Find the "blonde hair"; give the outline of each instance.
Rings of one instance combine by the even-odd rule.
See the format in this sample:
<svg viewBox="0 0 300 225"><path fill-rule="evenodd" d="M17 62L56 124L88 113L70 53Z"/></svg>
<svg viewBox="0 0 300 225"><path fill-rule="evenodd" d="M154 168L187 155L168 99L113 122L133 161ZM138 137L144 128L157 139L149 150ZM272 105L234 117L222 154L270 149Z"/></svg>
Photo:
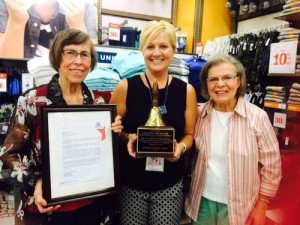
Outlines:
<svg viewBox="0 0 300 225"><path fill-rule="evenodd" d="M173 25L165 21L161 20L162 21L151 21L147 23L144 27L141 32L140 39L140 50L143 52L151 41L152 41L162 32L166 32L169 38L171 45L175 51L176 49L176 38L175 29Z"/></svg>

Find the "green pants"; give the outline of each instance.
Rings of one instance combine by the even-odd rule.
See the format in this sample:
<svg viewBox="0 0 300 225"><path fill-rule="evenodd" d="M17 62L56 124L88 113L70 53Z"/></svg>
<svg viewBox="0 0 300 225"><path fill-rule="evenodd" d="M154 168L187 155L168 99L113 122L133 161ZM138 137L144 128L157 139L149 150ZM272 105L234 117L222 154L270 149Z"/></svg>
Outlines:
<svg viewBox="0 0 300 225"><path fill-rule="evenodd" d="M192 224L195 225L230 225L229 221L228 212L228 208L226 204L221 203L210 200L204 197L202 197L199 211L197 221Z"/></svg>

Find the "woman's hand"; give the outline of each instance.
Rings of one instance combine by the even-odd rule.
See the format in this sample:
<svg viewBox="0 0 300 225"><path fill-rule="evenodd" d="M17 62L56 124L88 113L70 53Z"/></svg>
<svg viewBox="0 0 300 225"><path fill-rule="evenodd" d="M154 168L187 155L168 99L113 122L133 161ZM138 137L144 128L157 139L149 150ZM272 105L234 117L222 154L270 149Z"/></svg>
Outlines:
<svg viewBox="0 0 300 225"><path fill-rule="evenodd" d="M128 154L133 157L135 158L139 158L137 156L136 150L136 146L137 136L138 135L131 133L127 135L127 141L128 139L127 146Z"/></svg>
<svg viewBox="0 0 300 225"><path fill-rule="evenodd" d="M123 128L121 118L121 116L117 115L115 118L115 119L111 126L112 130L116 133L121 133Z"/></svg>
<svg viewBox="0 0 300 225"><path fill-rule="evenodd" d="M42 181L40 178L36 183L35 187L34 196L34 201L40 213L46 213L54 211L60 207L60 205L48 207L46 207L47 205L47 203L45 199L43 198L42 193Z"/></svg>
<svg viewBox="0 0 300 225"><path fill-rule="evenodd" d="M266 203L259 200L258 201L255 206L250 213L247 219L246 224L247 225L263 225L265 224L266 216L266 211L268 207L268 205Z"/></svg>
<svg viewBox="0 0 300 225"><path fill-rule="evenodd" d="M186 146L181 142L177 143L177 141L174 141L174 153L173 157L169 157L165 159L171 162L176 162L181 156L185 151L186 149L185 150Z"/></svg>

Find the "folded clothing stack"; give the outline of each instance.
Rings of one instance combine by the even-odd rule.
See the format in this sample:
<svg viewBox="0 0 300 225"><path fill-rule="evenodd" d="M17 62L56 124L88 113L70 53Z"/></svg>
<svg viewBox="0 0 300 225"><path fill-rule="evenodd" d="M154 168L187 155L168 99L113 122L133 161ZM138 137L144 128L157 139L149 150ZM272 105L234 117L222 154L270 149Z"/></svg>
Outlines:
<svg viewBox="0 0 300 225"><path fill-rule="evenodd" d="M113 91L120 80L119 74L111 69L106 68L102 68L98 67L99 68L96 68L88 74L87 78L84 81L84 82L90 90L95 90L107 92L108 91L109 92Z"/></svg>
<svg viewBox="0 0 300 225"><path fill-rule="evenodd" d="M50 64L49 59L48 57L36 57L27 61L27 66L28 72L33 76L35 87L40 86L49 83L53 75L57 73L57 71L52 68Z"/></svg>
<svg viewBox="0 0 300 225"><path fill-rule="evenodd" d="M282 15L288 14L289 13L297 11L295 10L300 10L300 3L299 1L291 0L286 0L285 4L283 6L283 10L281 14Z"/></svg>
<svg viewBox="0 0 300 225"><path fill-rule="evenodd" d="M300 105L300 84L298 83L293 83L289 92L290 92L288 100L289 105L290 104L295 104Z"/></svg>
<svg viewBox="0 0 300 225"><path fill-rule="evenodd" d="M279 42L298 41L300 33L300 30L295 28L287 27L288 28L281 29L278 37L276 38L280 41Z"/></svg>
<svg viewBox="0 0 300 225"><path fill-rule="evenodd" d="M280 103L285 103L287 101L287 97L286 88L282 86L267 86L266 89L266 94L264 100L267 101L275 102Z"/></svg>
<svg viewBox="0 0 300 225"><path fill-rule="evenodd" d="M298 53L296 56L296 66L295 73L296 73L300 72L300 56Z"/></svg>
<svg viewBox="0 0 300 225"><path fill-rule="evenodd" d="M119 74L120 78L123 79L131 77L137 75L146 71L146 67L142 53L138 51L133 51L126 54L119 54L117 55L112 59L111 66L112 69Z"/></svg>
<svg viewBox="0 0 300 225"><path fill-rule="evenodd" d="M175 57L174 56L170 64L168 69L168 73L175 77L176 77L188 83L188 78L190 73L189 66L187 62L179 58Z"/></svg>

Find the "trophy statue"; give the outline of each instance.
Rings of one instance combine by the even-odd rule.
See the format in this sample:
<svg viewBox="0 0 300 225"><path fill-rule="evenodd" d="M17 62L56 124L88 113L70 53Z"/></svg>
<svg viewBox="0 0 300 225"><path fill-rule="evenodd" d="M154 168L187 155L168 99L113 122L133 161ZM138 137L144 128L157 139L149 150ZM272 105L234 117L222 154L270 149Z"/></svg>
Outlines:
<svg viewBox="0 0 300 225"><path fill-rule="evenodd" d="M174 128L170 126L166 126L162 119L161 113L158 106L158 84L156 79L153 84L152 97L152 108L150 112L148 120L144 126L139 126L137 130L137 156L151 156L168 157L173 156L174 152L174 144L175 132Z"/></svg>

